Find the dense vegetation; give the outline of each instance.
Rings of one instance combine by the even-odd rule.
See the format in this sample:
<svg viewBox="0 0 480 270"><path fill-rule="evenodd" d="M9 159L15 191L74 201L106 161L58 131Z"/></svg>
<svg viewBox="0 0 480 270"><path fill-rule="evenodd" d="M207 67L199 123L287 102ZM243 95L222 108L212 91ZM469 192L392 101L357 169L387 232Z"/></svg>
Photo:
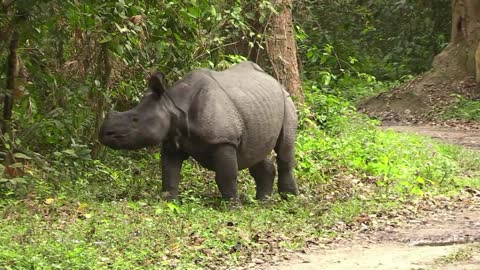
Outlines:
<svg viewBox="0 0 480 270"><path fill-rule="evenodd" d="M18 52L20 73L13 111L12 132L3 134L4 175L0 179L0 268L13 269L39 268L52 269L75 269L171 267L192 268L210 265L232 266L249 262L256 252L268 252L274 242L279 249L300 249L313 237L331 235L330 227L340 221L348 224L361 214L383 211L396 207L405 199L430 193L450 192L467 185L478 185L480 158L472 152L419 137L403 135L378 129L378 124L355 111L355 102L428 69L433 56L447 44L449 26L449 1L298 1L295 6L295 22L306 104L299 105L300 127L298 134L296 174L302 195L287 201L274 197L271 202L259 203L254 200L254 184L246 172L242 172L239 186L244 206L242 210L231 210L220 201L210 173L191 161L184 167L181 203L170 203L159 200L160 182L158 148L132 152L104 149L96 141L97 129L104 112L112 107L122 110L134 105L144 92L147 72L159 69L166 73L170 83L195 67L225 68L244 59L258 60L269 71L268 61L264 60L265 25L274 8L270 1L223 1L219 0L173 1L74 1L27 1L23 0L3 7L0 23L1 35L6 37L18 32L20 43ZM4 38L0 44L0 86L6 85L8 44Z"/></svg>

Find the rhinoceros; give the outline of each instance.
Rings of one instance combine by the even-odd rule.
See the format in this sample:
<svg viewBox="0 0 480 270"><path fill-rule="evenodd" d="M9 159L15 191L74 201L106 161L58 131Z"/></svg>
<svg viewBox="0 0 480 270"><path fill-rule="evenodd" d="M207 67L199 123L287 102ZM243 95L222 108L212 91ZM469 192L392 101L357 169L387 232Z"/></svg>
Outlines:
<svg viewBox="0 0 480 270"><path fill-rule="evenodd" d="M295 163L295 143L297 124L297 113L292 99L279 82L253 62L245 61L222 71L216 71L204 68L193 70L168 88L165 83L164 75L160 72L153 73L148 80L149 89L136 107L124 112L111 111L107 114L99 133L99 141L110 148L135 150L150 146L161 146L162 196L175 200L179 194L180 173L183 161L191 157L204 167L215 172L215 180L223 199L230 200L238 200L237 181L238 171L248 168L256 183L256 199L261 200L271 196L276 172L274 166L269 157L273 149L276 153L278 176L278 191L283 197L287 194L299 194L293 171Z"/></svg>

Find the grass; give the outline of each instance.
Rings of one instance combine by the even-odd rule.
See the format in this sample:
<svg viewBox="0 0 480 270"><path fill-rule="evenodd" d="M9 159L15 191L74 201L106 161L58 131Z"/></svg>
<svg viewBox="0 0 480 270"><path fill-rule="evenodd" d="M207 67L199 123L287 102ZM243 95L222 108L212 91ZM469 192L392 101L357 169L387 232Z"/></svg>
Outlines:
<svg viewBox="0 0 480 270"><path fill-rule="evenodd" d="M284 250L301 250L313 239L331 237L344 232L345 228L339 229L338 224L356 225L358 216L401 208L403 200L433 193L454 193L465 186L478 187L480 160L478 153L438 143L426 138L379 130L375 125L353 113L328 120L336 122L328 131L318 128L315 123L302 118L302 130L298 133L296 174L301 192L300 196L282 202L276 194L271 201L261 203L254 201L254 183L245 171L240 173L239 186L243 202L242 209L231 208L220 201L211 173L190 162L186 164L182 173L182 200L176 203L169 203L159 200L159 155L148 151L118 153L110 151L99 160L79 160L75 152L57 153L46 176L35 169L28 172L30 186L10 186L3 189L3 200L0 204L0 269L177 269L230 268L248 263L257 256L273 260Z"/></svg>
<svg viewBox="0 0 480 270"><path fill-rule="evenodd" d="M421 136L403 134L392 131L381 131L373 125L364 125L361 121L351 122L347 121L328 133L312 132L305 136L299 136L298 143L299 155L298 176L303 177L321 179L317 176L324 175L328 178L332 173L340 171L365 177L372 176L378 186L383 187L385 193L401 193L422 195L425 190L431 192L435 190L440 191L444 188L448 189L458 185L479 178L480 157L476 151L463 149L457 146L442 144ZM319 183L311 180L307 182L315 185Z"/></svg>
<svg viewBox="0 0 480 270"><path fill-rule="evenodd" d="M478 244L471 244L467 246L459 249L445 256L439 258L435 260L434 265L438 267L438 266L442 266L463 262L469 261L471 259L476 255L480 254L480 245Z"/></svg>
<svg viewBox="0 0 480 270"><path fill-rule="evenodd" d="M3 207L2 212L4 218L0 223L2 232L0 236L0 265L1 269L60 268L106 269L147 268L156 269L160 267L186 269L195 269L211 265L233 266L248 261L250 254L268 252L271 247L297 249L301 249L307 239L324 234L323 227L328 223L333 224L344 216L355 217L362 211L362 202L334 204L331 209L319 216L319 206L306 198L298 198L291 201L278 201L262 204L248 204L239 210L232 210L199 202L188 202L178 205L162 202L131 201L113 202L92 202L88 203L59 199L50 204L40 201L29 201L17 202L13 205Z"/></svg>
<svg viewBox="0 0 480 270"><path fill-rule="evenodd" d="M456 102L452 105L443 113L442 117L445 119L458 119L474 121L480 121L480 100L471 100L457 94L456 98Z"/></svg>

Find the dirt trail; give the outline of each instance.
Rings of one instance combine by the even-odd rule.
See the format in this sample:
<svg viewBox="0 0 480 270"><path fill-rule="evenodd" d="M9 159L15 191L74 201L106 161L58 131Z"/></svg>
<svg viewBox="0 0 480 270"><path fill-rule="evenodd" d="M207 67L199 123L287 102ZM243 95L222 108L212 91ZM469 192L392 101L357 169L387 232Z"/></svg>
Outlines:
<svg viewBox="0 0 480 270"><path fill-rule="evenodd" d="M417 125L413 126L409 125L404 125L388 124L388 123L383 126L384 129L391 129L399 132L403 132L410 133L427 136L447 142L447 143L458 144L468 148L480 150L480 130L475 127L474 128L459 126L461 127L443 127L427 125Z"/></svg>
<svg viewBox="0 0 480 270"><path fill-rule="evenodd" d="M404 226L398 227L387 227L378 231L370 231L356 235L351 240L345 240L308 255L300 255L295 259L284 265L265 268L271 270L285 270L289 269L306 270L320 269L331 270L430 270L480 270L480 194L475 200L466 204L464 208L458 208L443 212L430 215L424 215L421 220L414 219Z"/></svg>
<svg viewBox="0 0 480 270"><path fill-rule="evenodd" d="M309 263L294 264L275 269L287 269L310 270L320 269L337 270L346 270L350 269L361 270L385 270L383 269L396 270L427 269L434 263L431 259L447 256L461 249L461 247L451 246L429 247L411 247L388 243L376 245L372 247L356 246L338 249L333 251L327 251L319 255L314 255L305 259ZM480 265L470 261L467 265L464 264L461 269L470 270L478 270Z"/></svg>
<svg viewBox="0 0 480 270"><path fill-rule="evenodd" d="M476 191L473 200L453 208L430 213L424 212L421 219L413 219L401 226L387 226L378 230L355 234L352 239L344 240L334 244L324 245L323 248L312 253L299 255L288 263L263 269L278 270L296 269L301 270L321 269L330 270L461 270L480 270L480 193ZM480 150L480 129L467 127L442 127L426 125L422 126L406 126L387 124L382 128L403 132L427 136L444 141L448 143L458 144L468 148Z"/></svg>

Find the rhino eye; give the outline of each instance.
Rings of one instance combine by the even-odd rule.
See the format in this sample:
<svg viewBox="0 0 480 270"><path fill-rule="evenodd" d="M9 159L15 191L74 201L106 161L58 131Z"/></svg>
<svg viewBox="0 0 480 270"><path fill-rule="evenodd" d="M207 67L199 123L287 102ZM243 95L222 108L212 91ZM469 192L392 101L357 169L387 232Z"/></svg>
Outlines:
<svg viewBox="0 0 480 270"><path fill-rule="evenodd" d="M140 120L136 117L133 117L132 120L133 122L137 122Z"/></svg>

